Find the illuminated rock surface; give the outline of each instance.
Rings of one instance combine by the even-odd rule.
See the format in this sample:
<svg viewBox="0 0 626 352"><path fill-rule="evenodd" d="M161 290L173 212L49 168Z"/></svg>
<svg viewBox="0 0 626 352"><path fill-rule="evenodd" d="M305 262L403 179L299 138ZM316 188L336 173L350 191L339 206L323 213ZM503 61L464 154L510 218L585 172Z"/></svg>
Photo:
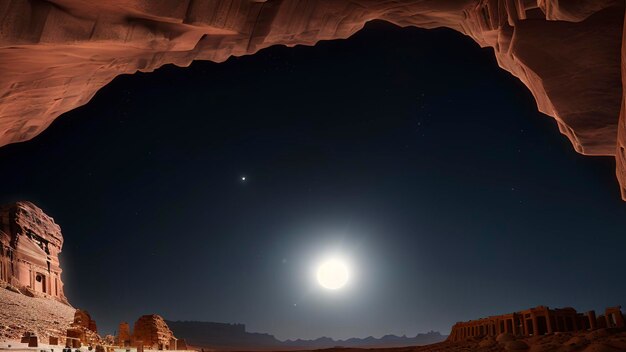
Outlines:
<svg viewBox="0 0 626 352"><path fill-rule="evenodd" d="M185 67L195 60L225 61L228 57L250 54L272 45L314 45L317 41L349 37L371 20L381 19L403 26L415 26L425 28L448 27L470 36L482 47L492 47L500 66L520 79L534 95L539 110L554 118L577 152L587 155L616 155L618 178L622 185L622 195L626 200L626 117L621 112L622 88L620 71L623 67L622 43L624 3L618 0L407 0L388 1L368 0L281 0L263 1L229 0L208 2L193 0L169 1L121 0L102 2L75 0L29 1L7 0L0 5L0 118L0 145L29 140L45 129L59 115L89 101L96 91L120 74L150 71L169 63Z"/></svg>
<svg viewBox="0 0 626 352"><path fill-rule="evenodd" d="M26 295L54 299L67 304L63 288L61 277L62 270L60 266L58 257L63 245L63 237L59 226L39 208L30 202L18 202L10 205L0 206L0 285L7 287Z"/></svg>
<svg viewBox="0 0 626 352"><path fill-rule="evenodd" d="M140 317L135 323L133 331L133 344L138 344L141 342L146 348L159 349L170 349L175 338L172 332L162 317L155 314L145 315Z"/></svg>
<svg viewBox="0 0 626 352"><path fill-rule="evenodd" d="M47 341L49 336L65 336L67 330L73 321L75 309L67 305L54 300L36 297L30 297L4 289L0 289L0 341L7 340L18 340L26 332L33 332L39 337L41 341Z"/></svg>

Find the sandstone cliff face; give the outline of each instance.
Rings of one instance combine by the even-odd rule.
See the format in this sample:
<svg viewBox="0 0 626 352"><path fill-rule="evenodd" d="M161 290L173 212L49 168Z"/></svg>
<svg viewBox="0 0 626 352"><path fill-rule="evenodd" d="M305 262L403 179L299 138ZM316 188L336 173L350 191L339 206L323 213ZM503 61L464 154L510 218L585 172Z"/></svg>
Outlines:
<svg viewBox="0 0 626 352"><path fill-rule="evenodd" d="M626 117L621 103L624 54L620 55L623 34L624 2L620 0L270 0L169 1L113 0L104 2L76 0L6 0L0 6L0 145L28 140L40 133L59 115L89 101L96 91L120 74L152 70L169 63L185 67L195 60L225 61L228 57L250 54L272 45L312 45L321 40L347 38L363 27L368 20L381 19L403 26L416 26L424 28L448 27L470 36L481 46L493 48L500 66L519 78L533 93L539 110L555 119L562 133L568 137L576 151L583 154L616 156L618 178L622 185L622 194L626 200Z"/></svg>
<svg viewBox="0 0 626 352"><path fill-rule="evenodd" d="M64 294L58 255L62 251L63 239L59 226L39 208L30 202L17 202L17 203L0 207L0 285L6 286L27 295L55 299L68 305L67 299Z"/></svg>
<svg viewBox="0 0 626 352"><path fill-rule="evenodd" d="M175 337L162 317L155 314L145 315L139 318L135 323L132 336L133 345L143 344L146 348L167 350L170 349L175 349L175 346L171 346L175 340Z"/></svg>

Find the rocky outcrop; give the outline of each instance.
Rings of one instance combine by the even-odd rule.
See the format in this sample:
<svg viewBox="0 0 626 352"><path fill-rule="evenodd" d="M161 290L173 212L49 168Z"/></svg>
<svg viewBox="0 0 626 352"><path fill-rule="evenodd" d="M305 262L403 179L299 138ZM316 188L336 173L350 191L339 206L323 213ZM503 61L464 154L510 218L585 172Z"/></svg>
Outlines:
<svg viewBox="0 0 626 352"><path fill-rule="evenodd" d="M67 304L67 300L64 294L61 276L62 270L60 266L58 257L63 245L63 237L59 226L39 208L30 202L18 202L10 205L0 206L0 284L8 288L26 295L54 299Z"/></svg>
<svg viewBox="0 0 626 352"><path fill-rule="evenodd" d="M97 325L95 321L91 318L90 314L86 311L81 309L77 309L74 316L74 320L72 325L76 327L84 328L97 333Z"/></svg>
<svg viewBox="0 0 626 352"><path fill-rule="evenodd" d="M102 338L98 335L96 322L91 317L89 313L85 310L77 309L75 312L73 321L70 325L66 332L68 340L66 345L77 348L83 345L94 346L103 342Z"/></svg>
<svg viewBox="0 0 626 352"><path fill-rule="evenodd" d="M208 2L196 0L164 1L123 0L108 2L87 2L80 0L6 0L0 6L0 92L0 145L28 140L40 133L59 115L89 101L96 91L119 74L151 71L165 64L187 66L194 60L225 61L228 57L250 54L272 45L312 45L321 40L347 38L363 27L367 21L378 19L404 26L415 26L424 28L449 27L469 36L482 46L492 48L500 66L520 79L534 95L539 110L555 119L562 133L568 137L577 152L587 155L611 155L617 158L617 174L626 200L626 119L620 111L622 98L621 70L624 62L620 52L623 34L624 4L623 0L398 0L394 1L360 0L225 0Z"/></svg>
<svg viewBox="0 0 626 352"><path fill-rule="evenodd" d="M119 346L125 347L126 346L130 346L131 340L130 327L128 323L124 322L123 322L119 324L118 330L118 334L115 339L115 343Z"/></svg>
<svg viewBox="0 0 626 352"><path fill-rule="evenodd" d="M153 349L166 350L175 349L176 340L172 332L162 317L155 314L141 316L135 323L132 336L132 345L142 345L149 349Z"/></svg>

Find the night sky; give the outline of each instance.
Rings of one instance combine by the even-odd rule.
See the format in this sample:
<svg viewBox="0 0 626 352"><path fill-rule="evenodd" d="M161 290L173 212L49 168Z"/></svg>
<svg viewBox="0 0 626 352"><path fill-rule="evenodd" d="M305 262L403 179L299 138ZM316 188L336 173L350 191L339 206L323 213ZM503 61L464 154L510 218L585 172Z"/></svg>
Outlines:
<svg viewBox="0 0 626 352"><path fill-rule="evenodd" d="M620 201L613 159L577 155L552 119L538 112L531 94L516 78L498 68L491 49L482 49L470 39L450 30L402 29L378 21L347 40L323 42L313 47L272 47L252 56L229 59L226 63L195 62L188 68L166 66L155 72L121 76L99 91L90 103L62 116L35 140L0 148L0 202L31 200L51 215L62 228L66 243L61 257L66 293L72 305L89 310L103 333L113 333L120 321L134 322L141 314L157 313L170 320L195 320L245 323L250 331L269 332L279 338L354 337L392 333L413 335L433 329L446 334L454 322L544 305L599 310L626 302L623 260L626 247L626 203ZM311 274L319 258L337 252L349 259L354 274L346 288L330 292L319 287Z"/></svg>

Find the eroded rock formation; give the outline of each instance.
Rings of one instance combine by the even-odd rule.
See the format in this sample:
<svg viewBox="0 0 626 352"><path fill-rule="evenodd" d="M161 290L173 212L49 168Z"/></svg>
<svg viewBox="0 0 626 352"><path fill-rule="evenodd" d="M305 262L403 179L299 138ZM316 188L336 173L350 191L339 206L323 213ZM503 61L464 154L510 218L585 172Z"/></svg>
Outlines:
<svg viewBox="0 0 626 352"><path fill-rule="evenodd" d="M84 328L97 333L97 325L95 321L91 318L90 314L86 311L81 309L77 309L74 316L73 326Z"/></svg>
<svg viewBox="0 0 626 352"><path fill-rule="evenodd" d="M49 298L68 304L64 294L61 276L62 270L60 266L58 256L62 249L63 239L60 228L54 221L39 208L30 202L18 202L13 204L0 207L0 284L6 287L30 296Z"/></svg>
<svg viewBox="0 0 626 352"><path fill-rule="evenodd" d="M78 348L83 345L94 346L103 342L102 338L98 335L96 322L91 317L89 313L85 310L77 309L75 312L73 321L70 325L66 332L67 342L66 340L66 345L71 347Z"/></svg>
<svg viewBox="0 0 626 352"><path fill-rule="evenodd" d="M80 0L6 0L0 6L0 145L28 140L40 133L59 115L89 101L96 91L120 74L152 70L169 63L185 67L195 60L225 61L228 57L250 54L272 45L312 45L321 40L347 38L363 27L368 20L381 19L403 26L415 26L425 28L448 27L470 36L481 46L493 48L500 66L520 79L534 95L539 110L554 118L577 152L587 155L616 155L618 178L622 185L622 195L626 200L626 119L622 102L621 71L624 67L624 54L620 55L623 34L624 0L277 0L159 1L125 0L87 2Z"/></svg>
<svg viewBox="0 0 626 352"><path fill-rule="evenodd" d="M125 347L126 346L130 346L131 340L130 328L129 324L125 322L121 322L119 325L118 330L118 334L115 339L116 344L119 346Z"/></svg>
<svg viewBox="0 0 626 352"><path fill-rule="evenodd" d="M176 350L176 338L162 317L155 314L141 316L135 323L132 335L132 345L142 345L148 349L171 350L169 349Z"/></svg>

